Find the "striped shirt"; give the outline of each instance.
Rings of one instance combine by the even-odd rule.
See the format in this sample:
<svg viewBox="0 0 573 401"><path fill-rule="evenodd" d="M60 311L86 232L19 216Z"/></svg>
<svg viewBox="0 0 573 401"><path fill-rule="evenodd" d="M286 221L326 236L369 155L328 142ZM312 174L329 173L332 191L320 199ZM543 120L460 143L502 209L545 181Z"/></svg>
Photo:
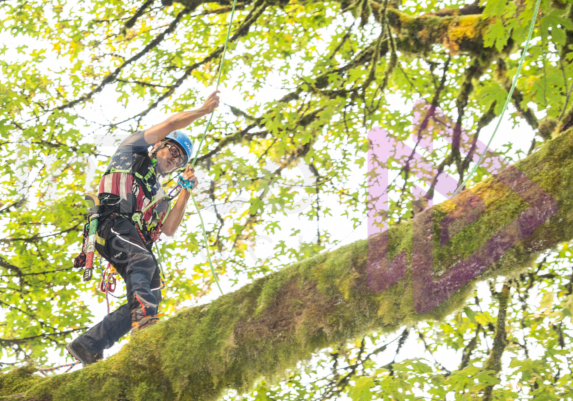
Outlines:
<svg viewBox="0 0 573 401"><path fill-rule="evenodd" d="M135 180L132 174L116 172L108 173L111 169L122 170L129 170L135 161L139 156L148 154L150 145L145 142L144 135L144 131L139 131L124 140L120 145L112 157L105 174L100 181L98 195L109 194L117 195L121 198L120 207L120 213L130 214L134 210L141 211L149 205L152 200L147 198ZM167 210L168 200L166 199L155 205L146 212L142 219L149 223L154 221L154 209L157 214L155 217L162 217L163 213ZM155 198L159 197L165 194L160 182L158 181L151 187L151 192Z"/></svg>

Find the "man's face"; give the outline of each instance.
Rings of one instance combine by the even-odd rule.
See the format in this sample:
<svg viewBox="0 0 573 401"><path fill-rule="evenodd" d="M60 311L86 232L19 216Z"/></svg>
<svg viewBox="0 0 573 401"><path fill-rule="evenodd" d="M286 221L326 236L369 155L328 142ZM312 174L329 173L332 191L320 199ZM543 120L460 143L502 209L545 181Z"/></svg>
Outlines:
<svg viewBox="0 0 573 401"><path fill-rule="evenodd" d="M177 145L172 142L166 141L165 145L156 153L156 159L158 160L160 169L163 174L167 174L182 166L184 161L184 154L181 148ZM154 145L157 147L161 146L161 142Z"/></svg>

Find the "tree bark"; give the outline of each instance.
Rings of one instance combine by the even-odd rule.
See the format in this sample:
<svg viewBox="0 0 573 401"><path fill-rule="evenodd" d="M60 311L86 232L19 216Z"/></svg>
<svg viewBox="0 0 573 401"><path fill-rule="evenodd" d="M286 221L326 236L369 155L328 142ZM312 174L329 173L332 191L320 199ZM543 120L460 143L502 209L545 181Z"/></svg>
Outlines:
<svg viewBox="0 0 573 401"><path fill-rule="evenodd" d="M517 274L533 264L539 253L573 237L573 199L571 185L573 174L573 129L544 144L539 151L452 199L416 215L415 220L392 227L389 231L294 264L254 282L207 305L186 309L165 321L134 335L117 355L75 372L44 378L34 374L35 367L20 368L0 376L0 396L21 400L118 400L122 399L191 400L215 400L228 389L246 392L261 378L277 378L321 349L374 331L390 333L405 325L444 317L463 306L477 282L492 277ZM438 232L445 222L458 222L447 231L451 239L445 244L440 243ZM432 260L429 275L421 256L429 249ZM476 196L484 203L483 213L476 218L474 201ZM385 246L392 259L386 259L381 251ZM397 266L404 269L400 274L391 269ZM456 220L447 219L454 214Z"/></svg>
<svg viewBox="0 0 573 401"><path fill-rule="evenodd" d="M497 295L499 302L499 310L497 318L494 340L490 354L484 365L484 370L486 371L490 370L494 372L496 379L502 368L502 357L508 342L507 339L506 320L511 288L510 283L505 282L501 292ZM493 398L493 385L485 387L482 401L491 401Z"/></svg>

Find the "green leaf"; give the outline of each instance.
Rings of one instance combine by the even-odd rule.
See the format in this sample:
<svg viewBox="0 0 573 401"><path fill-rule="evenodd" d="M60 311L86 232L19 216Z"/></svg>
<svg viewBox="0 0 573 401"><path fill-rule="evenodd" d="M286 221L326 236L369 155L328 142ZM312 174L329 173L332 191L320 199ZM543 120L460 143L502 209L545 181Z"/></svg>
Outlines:
<svg viewBox="0 0 573 401"><path fill-rule="evenodd" d="M495 46L496 50L500 53L506 45L511 33L511 27L505 26L501 18L497 18L493 24L490 24L488 28L484 37L484 47L490 47Z"/></svg>
<svg viewBox="0 0 573 401"><path fill-rule="evenodd" d="M555 295L553 291L549 291L544 294L544 295L537 310L541 312L543 314L548 316L551 311L551 310L554 300L554 295Z"/></svg>
<svg viewBox="0 0 573 401"><path fill-rule="evenodd" d="M354 386L349 390L348 394L350 398L354 401L368 401L372 400L372 394L370 390L375 384L373 378L369 377L362 377L355 381Z"/></svg>
<svg viewBox="0 0 573 401"><path fill-rule="evenodd" d="M480 312L475 315L475 319L479 324L483 326L487 326L488 324L496 322L495 321L495 319L488 310L484 312Z"/></svg>
<svg viewBox="0 0 573 401"><path fill-rule="evenodd" d="M483 85L478 88L477 94L477 98L480 104L481 104L488 108L495 102L494 112L497 115L501 114L504 105L508 94L501 86L498 82L492 82L490 81Z"/></svg>
<svg viewBox="0 0 573 401"><path fill-rule="evenodd" d="M468 307L465 307L464 310L465 313L468 318L472 323L476 323L477 322L475 316L476 316L475 312Z"/></svg>
<svg viewBox="0 0 573 401"><path fill-rule="evenodd" d="M483 12L483 16L486 18L500 16L504 14L507 2L507 0L480 0L480 6L485 6Z"/></svg>

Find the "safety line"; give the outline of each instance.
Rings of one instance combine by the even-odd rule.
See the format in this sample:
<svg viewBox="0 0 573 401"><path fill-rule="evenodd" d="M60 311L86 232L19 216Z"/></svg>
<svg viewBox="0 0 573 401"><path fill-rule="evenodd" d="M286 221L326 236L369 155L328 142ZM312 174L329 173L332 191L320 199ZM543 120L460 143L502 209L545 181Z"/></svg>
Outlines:
<svg viewBox="0 0 573 401"><path fill-rule="evenodd" d="M235 10L237 0L234 0L230 20L228 25L228 29L225 42L220 64L219 69L216 86L216 90L218 90L222 73L224 62L230 36L231 28ZM212 113L211 113L200 142L191 165L193 167L195 166L198 156L204 140L208 131L212 118L214 114L215 110L213 109Z"/></svg>
<svg viewBox="0 0 573 401"><path fill-rule="evenodd" d="M73 367L81 363L78 359L73 363L60 365L55 367L49 368L42 368L37 370L42 374L42 375L46 377L46 373L54 371L64 367L70 367L64 372L66 373L70 371Z"/></svg>
<svg viewBox="0 0 573 401"><path fill-rule="evenodd" d="M522 53L516 74L513 79L512 85L505 102L504 107L496 125L495 129L477 163L463 183L455 190L452 196L457 195L465 185L466 185L482 162L486 152L489 148L492 141L496 134L513 93L522 68L525 57L529 47L529 43L533 32L541 0L537 0L535 9L529 31L525 47Z"/></svg>
<svg viewBox="0 0 573 401"><path fill-rule="evenodd" d="M207 254L208 262L210 266L211 272L222 296L224 294L220 286L218 278L211 261L207 236L202 216L192 191L189 191L198 214L200 218L204 241ZM228 29L223 51L220 63L216 86L216 90L218 89L220 82L226 53L230 36L231 28L237 0L234 0L233 3L230 20L228 24ZM205 128L205 130L202 136L193 160L191 166L194 167L195 165L201 148L210 126L215 110L213 109Z"/></svg>

